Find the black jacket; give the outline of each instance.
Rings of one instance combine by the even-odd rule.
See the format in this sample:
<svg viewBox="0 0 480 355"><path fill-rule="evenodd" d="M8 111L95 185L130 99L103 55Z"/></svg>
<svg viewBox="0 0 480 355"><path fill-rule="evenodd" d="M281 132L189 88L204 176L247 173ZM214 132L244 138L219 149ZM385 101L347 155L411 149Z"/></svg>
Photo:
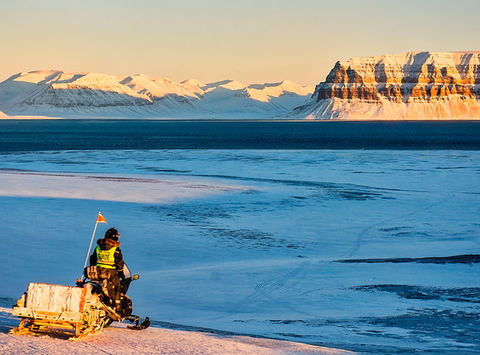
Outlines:
<svg viewBox="0 0 480 355"><path fill-rule="evenodd" d="M116 271L117 270L119 272L123 272L124 264L125 264L123 258L122 252L120 248L119 247L120 243L111 239L107 238L103 238L105 239L101 239L97 240L97 244L99 245L102 250L108 250L114 247L117 247L114 254ZM90 265L97 265L97 259L96 250L94 250L92 255L90 257Z"/></svg>

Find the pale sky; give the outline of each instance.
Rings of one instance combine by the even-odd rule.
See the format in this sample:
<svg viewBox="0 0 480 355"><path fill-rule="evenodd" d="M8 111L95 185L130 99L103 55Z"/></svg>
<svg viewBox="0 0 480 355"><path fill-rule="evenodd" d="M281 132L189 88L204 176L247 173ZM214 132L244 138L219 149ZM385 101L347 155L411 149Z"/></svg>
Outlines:
<svg viewBox="0 0 480 355"><path fill-rule="evenodd" d="M71 72L101 72L111 74L129 74L142 73L154 77L167 77L177 81L193 78L208 82L230 78L247 83L273 82L288 79L301 84L315 84L323 80L336 61L358 56L369 56L421 50L440 51L480 50L480 0L474 0L275 0L133 0L129 1L85 0L72 1L66 0L0 0L0 81L20 71L55 69Z"/></svg>

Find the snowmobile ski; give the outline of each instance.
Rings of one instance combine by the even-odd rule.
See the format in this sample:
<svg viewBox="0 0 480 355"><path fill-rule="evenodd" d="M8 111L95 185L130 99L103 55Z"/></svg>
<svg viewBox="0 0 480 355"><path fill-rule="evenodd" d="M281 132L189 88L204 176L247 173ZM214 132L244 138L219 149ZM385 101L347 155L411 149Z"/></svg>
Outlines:
<svg viewBox="0 0 480 355"><path fill-rule="evenodd" d="M135 316L134 320L130 320L133 322L135 322L135 325L132 325L126 326L130 329L137 330L141 330L145 329L149 327L151 323L149 319L149 317L146 317L144 321L140 324L139 323L139 317L137 316Z"/></svg>

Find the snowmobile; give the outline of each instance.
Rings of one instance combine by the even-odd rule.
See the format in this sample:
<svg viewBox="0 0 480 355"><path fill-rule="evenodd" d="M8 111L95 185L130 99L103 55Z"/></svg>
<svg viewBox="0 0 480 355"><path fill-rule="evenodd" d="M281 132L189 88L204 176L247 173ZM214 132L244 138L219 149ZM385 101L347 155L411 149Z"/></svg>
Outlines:
<svg viewBox="0 0 480 355"><path fill-rule="evenodd" d="M126 294L131 281L139 279L138 275L132 275L126 264L120 276L120 295L121 305L120 309L115 309L113 299L109 297L108 288L108 280L102 278L102 268L91 266L85 268L84 278L77 280L76 286L68 286L40 283L30 283L27 290L13 307L12 314L21 318L19 326L11 330L11 334L27 334L49 332L58 332L68 335L73 335L69 339L73 340L82 338L90 334L96 334L113 322L127 320L135 324L127 328L138 330L147 328L150 324L148 316L140 325L138 316L132 314L132 301Z"/></svg>

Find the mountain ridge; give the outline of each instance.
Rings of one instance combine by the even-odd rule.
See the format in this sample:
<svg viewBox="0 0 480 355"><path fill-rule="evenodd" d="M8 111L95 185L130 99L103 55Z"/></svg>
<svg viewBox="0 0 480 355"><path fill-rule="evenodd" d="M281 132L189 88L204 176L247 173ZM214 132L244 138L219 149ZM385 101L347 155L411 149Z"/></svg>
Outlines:
<svg viewBox="0 0 480 355"><path fill-rule="evenodd" d="M100 73L70 73L59 70L39 70L17 73L0 83L0 110L11 116L17 115L75 117L167 117L190 116L223 117L223 115L263 117L281 116L304 102L313 92L313 86L305 87L286 80L276 83L246 84L230 79L209 83L204 83L195 79L187 79L179 83L167 78L152 78L144 74L122 75L112 75Z"/></svg>

